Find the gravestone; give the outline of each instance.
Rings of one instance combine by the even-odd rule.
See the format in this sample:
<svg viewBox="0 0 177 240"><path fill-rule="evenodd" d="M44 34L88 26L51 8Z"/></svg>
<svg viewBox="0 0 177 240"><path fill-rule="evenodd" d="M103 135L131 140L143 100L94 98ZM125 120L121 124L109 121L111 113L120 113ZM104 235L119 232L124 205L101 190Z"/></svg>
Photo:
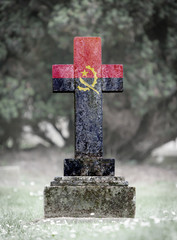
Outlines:
<svg viewBox="0 0 177 240"><path fill-rule="evenodd" d="M55 177L49 186L45 187L44 194L44 209L45 217L134 217L135 213L135 188L128 186L128 182L122 177L118 177L114 176L115 172L115 159L107 159L103 158L103 137L102 120L103 116L102 109L102 92L123 92L123 66L119 64L106 65L102 64L101 53L101 38L97 37L76 37L74 40L74 64L62 65L53 65L52 69L53 85L53 93L61 92L74 93L75 105L75 158L64 160L64 177Z"/></svg>

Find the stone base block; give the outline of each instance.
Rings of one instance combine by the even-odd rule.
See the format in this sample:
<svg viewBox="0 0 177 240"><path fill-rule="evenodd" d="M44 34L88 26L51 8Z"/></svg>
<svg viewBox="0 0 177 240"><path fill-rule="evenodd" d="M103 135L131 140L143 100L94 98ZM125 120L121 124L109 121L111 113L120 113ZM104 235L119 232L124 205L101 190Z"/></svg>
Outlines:
<svg viewBox="0 0 177 240"><path fill-rule="evenodd" d="M67 177L55 178L55 180L51 182L51 186L45 187L44 194L44 212L46 218L61 217L94 217L98 218L100 217L105 218L109 217L113 218L114 217L133 218L135 215L135 187L128 187L128 182L122 177L110 177Z"/></svg>

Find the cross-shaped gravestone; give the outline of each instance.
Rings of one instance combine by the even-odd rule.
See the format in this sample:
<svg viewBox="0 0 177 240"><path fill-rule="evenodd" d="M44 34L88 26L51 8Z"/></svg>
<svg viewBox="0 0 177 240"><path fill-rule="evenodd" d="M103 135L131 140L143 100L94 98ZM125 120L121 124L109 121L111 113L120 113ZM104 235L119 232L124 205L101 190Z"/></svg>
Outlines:
<svg viewBox="0 0 177 240"><path fill-rule="evenodd" d="M102 119L103 115L102 110L102 92L123 92L123 66L119 64L103 65L101 57L101 38L97 37L76 37L74 40L74 65L66 65L62 64L58 65L53 65L52 71L53 83L53 92L73 92L75 96L75 159L65 159L64 168L64 176L101 176L114 175L114 159L103 159L103 142Z"/></svg>
<svg viewBox="0 0 177 240"><path fill-rule="evenodd" d="M135 213L135 187L128 187L128 182L122 177L118 177L114 176L114 159L103 159L103 152L102 115L102 92L121 92L123 89L123 65L102 65L101 60L101 39L96 37L76 37L74 40L74 65L53 65L53 92L73 92L75 96L75 159L65 159L64 168L64 177L55 177L50 186L46 186L44 190L44 209L45 217L125 217L134 217Z"/></svg>

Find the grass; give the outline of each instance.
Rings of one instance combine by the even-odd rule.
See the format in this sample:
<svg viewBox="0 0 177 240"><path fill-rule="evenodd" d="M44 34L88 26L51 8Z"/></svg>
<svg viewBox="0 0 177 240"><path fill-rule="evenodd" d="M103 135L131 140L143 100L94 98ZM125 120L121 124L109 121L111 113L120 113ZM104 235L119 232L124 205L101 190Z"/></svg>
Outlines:
<svg viewBox="0 0 177 240"><path fill-rule="evenodd" d="M122 239L120 240L129 239L144 240L148 239L161 240L176 240L177 232L177 187L176 182L170 181L157 181L154 183L140 183L136 184L137 193L136 206L137 206L135 219L95 219L88 220L72 219L43 219L43 192L44 185L40 182L29 182L27 179L26 182L22 182L21 186L17 188L0 188L0 239L30 240L33 239L37 240L44 239L58 239L65 240L74 239L78 240L85 239L83 240L98 239L103 240Z"/></svg>

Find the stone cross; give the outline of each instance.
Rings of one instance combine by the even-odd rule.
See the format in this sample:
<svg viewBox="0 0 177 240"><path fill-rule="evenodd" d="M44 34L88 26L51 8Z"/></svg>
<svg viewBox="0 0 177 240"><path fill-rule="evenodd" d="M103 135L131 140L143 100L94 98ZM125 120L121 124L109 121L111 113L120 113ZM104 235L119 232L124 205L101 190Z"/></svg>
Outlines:
<svg viewBox="0 0 177 240"><path fill-rule="evenodd" d="M123 65L117 64L106 65L102 64L101 49L101 38L97 37L76 37L74 40L74 64L61 64L52 66L53 90L54 93L61 92L69 92L74 93L75 99L75 159L65 159L64 166L64 176L103 176L114 175L114 159L103 159L103 137L102 120L103 116L102 109L102 92L123 92Z"/></svg>
<svg viewBox="0 0 177 240"><path fill-rule="evenodd" d="M64 159L64 176L60 177L55 177L50 186L46 186L44 190L44 209L45 217L99 217L120 217L129 218L135 216L135 188L128 186L128 182L122 177L114 177L115 159L103 159L102 108L102 92L119 92L123 91L123 65L102 65L101 60L101 39L97 37L76 37L74 40L74 65L53 65L53 92L73 92L75 97L75 159Z"/></svg>

